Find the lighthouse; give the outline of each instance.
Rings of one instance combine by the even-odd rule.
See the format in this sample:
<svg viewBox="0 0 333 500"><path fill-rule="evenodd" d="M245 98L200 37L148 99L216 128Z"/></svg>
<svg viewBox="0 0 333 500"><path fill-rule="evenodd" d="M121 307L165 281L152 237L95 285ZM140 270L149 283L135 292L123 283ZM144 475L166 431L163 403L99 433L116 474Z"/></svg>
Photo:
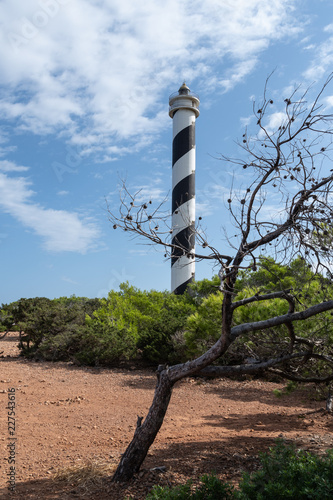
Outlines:
<svg viewBox="0 0 333 500"><path fill-rule="evenodd" d="M195 261L194 257L195 243L195 165L196 161L195 148L195 122L199 114L199 98L188 87L184 82L177 92L171 95L169 99L169 115L173 120L172 172L172 242L173 246L171 257L171 291L177 294L183 294L188 284L195 278Z"/></svg>

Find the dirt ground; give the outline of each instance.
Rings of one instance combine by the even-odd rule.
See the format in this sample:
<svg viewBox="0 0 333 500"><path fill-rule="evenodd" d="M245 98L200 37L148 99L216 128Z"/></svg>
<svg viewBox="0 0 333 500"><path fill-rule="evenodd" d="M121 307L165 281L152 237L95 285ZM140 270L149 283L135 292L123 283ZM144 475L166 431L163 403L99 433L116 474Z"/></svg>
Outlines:
<svg viewBox="0 0 333 500"><path fill-rule="evenodd" d="M234 381L227 379L216 380L186 379L175 386L164 424L137 477L125 486L111 483L112 471L133 435L138 415L145 416L152 400L155 383L154 370L116 369L77 367L70 363L57 363L28 361L18 357L17 335L13 333L0 342L0 498L37 499L107 499L122 500L128 498L143 500L153 484L174 485L192 479L195 485L201 475L215 471L220 478L237 484L243 470L252 471L258 467L258 453L267 450L278 437L308 450L322 453L333 445L333 417L324 411L325 401L317 401L312 386L296 390L289 395L275 396L274 389L282 390L286 385L256 380ZM15 456L16 493L9 493L7 480L10 469L8 457L15 436ZM15 417L15 435L10 437L7 417L10 389L15 389L16 400ZM88 473L91 468L95 470L94 474ZM102 471L99 477L96 472Z"/></svg>

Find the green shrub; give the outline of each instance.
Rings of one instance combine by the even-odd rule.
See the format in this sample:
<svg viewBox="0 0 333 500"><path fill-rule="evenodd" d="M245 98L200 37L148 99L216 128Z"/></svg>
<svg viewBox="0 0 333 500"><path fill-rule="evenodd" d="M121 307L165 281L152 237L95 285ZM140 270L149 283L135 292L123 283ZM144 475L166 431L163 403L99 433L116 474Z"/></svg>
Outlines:
<svg viewBox="0 0 333 500"><path fill-rule="evenodd" d="M145 320L138 321L138 333L139 337L137 345L141 352L144 360L153 363L157 363L170 362L175 363L183 361L181 354L175 347L174 342L175 335L179 334L184 327L188 316L194 311L194 305L189 302L187 295L178 296L165 292L149 292L149 299L153 302L154 297L157 305L155 310L151 309L149 321Z"/></svg>
<svg viewBox="0 0 333 500"><path fill-rule="evenodd" d="M76 345L79 328L77 327L68 328L64 331L56 335L44 335L40 345L39 344L38 350L34 352L34 356L50 361L67 361L71 359L71 356L76 349Z"/></svg>
<svg viewBox="0 0 333 500"><path fill-rule="evenodd" d="M201 355L217 341L221 334L222 322L222 310L223 294L212 294L203 299L201 303L197 308L195 312L188 317L185 326L185 339L188 349L189 354L193 356L197 356Z"/></svg>
<svg viewBox="0 0 333 500"><path fill-rule="evenodd" d="M240 489L239 498L243 500L266 500L270 499L278 500L282 499L305 500L319 499L324 500L333 499L333 451L327 452L326 456L319 457L303 450L296 450L292 447L288 447L279 442L276 447L270 450L270 453L261 454L261 462L262 468L253 474L244 474L243 479L239 485Z"/></svg>
<svg viewBox="0 0 333 500"><path fill-rule="evenodd" d="M20 349L25 356L32 356L37 355L43 358L45 354L46 359L66 359L66 354L65 350L70 338L76 331L80 327L85 325L85 317L100 306L100 299L95 299L79 298L74 296L69 298L64 297L52 300L43 297L39 297L27 299L23 298L8 305L2 305L0 309L1 326L2 324L8 328L17 330L22 334L20 340Z"/></svg>
<svg viewBox="0 0 333 500"><path fill-rule="evenodd" d="M186 500L191 498L191 483L189 480L186 484L177 486L173 488L157 486L154 486L150 494L146 498L146 500Z"/></svg>
<svg viewBox="0 0 333 500"><path fill-rule="evenodd" d="M197 489L193 490L191 481L174 488L155 486L145 500L218 500L227 499L250 500L284 500L288 499L297 500L328 500L333 498L333 451L328 451L325 457L319 457L308 452L284 445L281 441L267 453L261 455L261 469L251 474L245 472L237 490L227 483L223 483L214 475L205 476L201 477L201 483Z"/></svg>
<svg viewBox="0 0 333 500"><path fill-rule="evenodd" d="M186 295L177 297L169 292L147 291L141 291L127 283L122 283L119 292L111 291L106 299L102 299L102 306L92 316L92 321L98 321L101 326L110 322L126 335L135 338L137 351L145 362L157 364L164 362L176 361L173 340L174 334L183 328L188 315L194 312L195 307L191 299Z"/></svg>
<svg viewBox="0 0 333 500"><path fill-rule="evenodd" d="M116 364L121 360L127 360L136 356L136 337L128 330L124 328L120 328L110 323L100 323L96 321L88 321L85 328L82 328L72 341L75 343L75 351L72 356L75 362L85 365L104 365L111 366Z"/></svg>
<svg viewBox="0 0 333 500"><path fill-rule="evenodd" d="M204 475L201 479L201 484L192 492L192 484L190 480L184 485L182 485L172 488L157 486L154 487L149 495L148 495L146 500L221 500L234 498L233 489L231 486L226 483L222 483L215 475L211 474L212 475Z"/></svg>
<svg viewBox="0 0 333 500"><path fill-rule="evenodd" d="M143 360L149 363L177 362L182 361L184 353L175 342L176 337L181 334L188 316L194 312L196 306L189 295L177 296L169 292L141 291L125 282L120 287L120 292L111 291L106 299L92 299L72 297L63 297L51 300L46 298L21 299L15 303L0 306L0 325L3 330L13 326L22 333L20 345L22 355L55 361L75 360L82 364L96 364L113 365L124 359Z"/></svg>

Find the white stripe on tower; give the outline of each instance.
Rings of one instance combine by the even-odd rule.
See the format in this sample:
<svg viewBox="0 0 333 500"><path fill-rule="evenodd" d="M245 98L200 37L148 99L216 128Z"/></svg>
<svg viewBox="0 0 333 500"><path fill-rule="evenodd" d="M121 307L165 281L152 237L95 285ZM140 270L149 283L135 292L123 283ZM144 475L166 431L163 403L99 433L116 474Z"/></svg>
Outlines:
<svg viewBox="0 0 333 500"><path fill-rule="evenodd" d="M194 279L195 269L194 253L195 243L195 121L199 114L199 97L191 93L185 82L176 93L171 95L169 101L169 114L173 121L172 183L172 244L176 246L172 251L171 262L171 290L176 294L184 293L188 284Z"/></svg>

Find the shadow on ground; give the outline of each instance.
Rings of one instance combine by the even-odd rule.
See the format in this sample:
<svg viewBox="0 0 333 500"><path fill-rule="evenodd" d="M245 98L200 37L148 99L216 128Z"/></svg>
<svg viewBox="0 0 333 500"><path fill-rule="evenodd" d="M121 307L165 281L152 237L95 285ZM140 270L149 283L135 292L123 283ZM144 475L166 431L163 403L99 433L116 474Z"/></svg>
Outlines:
<svg viewBox="0 0 333 500"><path fill-rule="evenodd" d="M294 402L293 400L295 396L301 396L305 407L312 409L315 404L316 406L315 396L316 398L315 387L313 384L304 384L293 391L289 394L283 394L283 392L279 398L274 392L277 387L277 383L272 383L265 381L265 388L261 386L260 380L257 382L259 387L254 387L245 381L233 381L233 383L214 385L216 384L207 383L205 389L208 393L213 393L220 396L226 404L228 399L230 400L242 403L257 401L274 406L294 407ZM283 389L279 385L280 390Z"/></svg>
<svg viewBox="0 0 333 500"><path fill-rule="evenodd" d="M143 500L154 484L173 485L184 483L190 479L197 485L201 476L213 472L217 474L221 480L237 484L244 471L251 472L258 469L259 465L258 452L267 451L275 442L271 439L262 437L234 438L221 441L215 440L211 441L184 443L172 443L159 449L153 446L138 475L126 485L119 485L112 483L110 477L101 478L97 484L90 482L85 487L73 482L54 482L53 477L18 483L13 498L23 500L50 500L57 499L68 500L106 498L110 500L123 500L127 495L137 500ZM0 489L0 498L9 498L7 489ZM167 471L163 473L151 469L165 467Z"/></svg>

